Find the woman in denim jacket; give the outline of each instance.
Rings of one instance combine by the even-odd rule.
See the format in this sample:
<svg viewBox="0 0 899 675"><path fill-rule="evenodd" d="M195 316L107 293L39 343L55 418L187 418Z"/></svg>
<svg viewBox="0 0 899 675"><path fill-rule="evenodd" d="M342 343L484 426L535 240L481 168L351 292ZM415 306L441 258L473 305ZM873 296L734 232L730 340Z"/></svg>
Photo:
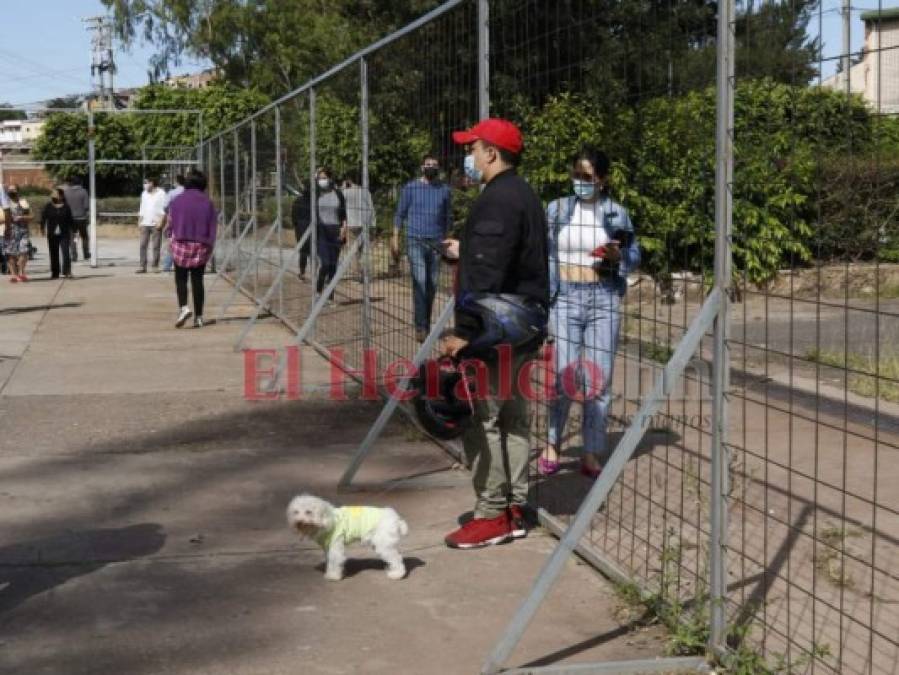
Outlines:
<svg viewBox="0 0 899 675"><path fill-rule="evenodd" d="M548 443L538 460L538 471L545 476L560 471L559 450L572 400L583 402L583 453L580 472L591 478L597 477L608 454L606 428L611 394L610 387L620 328L619 303L626 290L628 273L639 264L640 251L627 210L609 197L607 185L610 162L605 153L586 145L571 160L574 194L554 201L548 206L550 289L552 303L549 328L554 339L556 388L550 411Z"/></svg>

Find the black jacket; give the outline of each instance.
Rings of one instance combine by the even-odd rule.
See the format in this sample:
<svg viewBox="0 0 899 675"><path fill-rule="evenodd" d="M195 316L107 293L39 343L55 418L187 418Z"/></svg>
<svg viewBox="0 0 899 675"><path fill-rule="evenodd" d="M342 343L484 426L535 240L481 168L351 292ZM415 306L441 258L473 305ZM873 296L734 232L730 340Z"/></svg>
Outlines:
<svg viewBox="0 0 899 675"><path fill-rule="evenodd" d="M544 209L538 197L524 179L511 169L494 177L474 203L461 235L458 291L518 294L547 305L549 300L547 229ZM469 340L475 327L466 324L465 317L456 315L456 334Z"/></svg>
<svg viewBox="0 0 899 675"><path fill-rule="evenodd" d="M305 232L309 225L311 220L311 210L307 193L303 192L294 199L291 211L291 218L297 238L299 239Z"/></svg>
<svg viewBox="0 0 899 675"><path fill-rule="evenodd" d="M42 212L41 219L41 231L50 236L54 233L56 226L60 226L61 236L67 237L71 235L71 231L73 227L73 219L71 210L69 206L65 204L58 208L50 201L45 206Z"/></svg>

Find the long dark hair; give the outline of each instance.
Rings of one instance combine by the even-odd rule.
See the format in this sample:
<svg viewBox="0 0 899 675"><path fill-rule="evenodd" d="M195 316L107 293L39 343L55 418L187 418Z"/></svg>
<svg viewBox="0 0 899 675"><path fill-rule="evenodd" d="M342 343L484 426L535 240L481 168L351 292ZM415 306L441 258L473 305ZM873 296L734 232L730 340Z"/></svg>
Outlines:
<svg viewBox="0 0 899 675"><path fill-rule="evenodd" d="M62 205L67 205L67 200L63 188L59 187L54 187L51 194L51 202L54 195L58 196Z"/></svg>
<svg viewBox="0 0 899 675"><path fill-rule="evenodd" d="M585 144L571 157L570 166L575 169L579 162L585 160L589 162L592 166L596 176L606 179L609 175L611 163L607 154L594 146L589 144ZM606 180L600 188L601 194L608 194L609 191L608 180Z"/></svg>

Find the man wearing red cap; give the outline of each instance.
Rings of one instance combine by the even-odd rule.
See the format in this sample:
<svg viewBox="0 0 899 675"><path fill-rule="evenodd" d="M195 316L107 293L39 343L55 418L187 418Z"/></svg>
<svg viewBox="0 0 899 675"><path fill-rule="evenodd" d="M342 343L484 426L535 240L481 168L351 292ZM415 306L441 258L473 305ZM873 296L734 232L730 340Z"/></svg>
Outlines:
<svg viewBox="0 0 899 675"><path fill-rule="evenodd" d="M544 308L548 303L547 231L544 210L537 195L516 171L523 147L521 132L512 122L490 117L467 130L453 133L454 142L470 147L464 163L467 177L486 186L472 207L460 240L446 240L446 257L459 259L456 323L453 335L444 339L441 347L447 356L469 358L466 348L473 348L483 327L460 310L462 297L500 295ZM517 383L521 367L534 357L540 342L511 348L511 366L502 367L499 355L503 350L501 343L487 355L477 355L488 366L490 391L476 402L475 415L463 438L466 457L474 465L473 484L476 495L474 517L444 539L449 547L468 549L506 542L527 535L522 509L527 499L527 468L530 449L528 404ZM511 345L505 344L507 355Z"/></svg>

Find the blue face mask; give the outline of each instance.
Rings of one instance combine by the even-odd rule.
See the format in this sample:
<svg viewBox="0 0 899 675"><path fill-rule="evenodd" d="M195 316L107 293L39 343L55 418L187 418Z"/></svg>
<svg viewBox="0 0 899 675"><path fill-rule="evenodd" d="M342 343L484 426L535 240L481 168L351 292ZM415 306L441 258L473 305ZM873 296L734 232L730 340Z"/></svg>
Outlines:
<svg viewBox="0 0 899 675"><path fill-rule="evenodd" d="M464 169L465 175L474 181L479 182L481 179L483 174L475 165L475 160L473 155L469 154L464 158Z"/></svg>
<svg viewBox="0 0 899 675"><path fill-rule="evenodd" d="M590 199L594 197L596 193L596 184L592 182L575 179L573 182L573 189L576 196L582 199Z"/></svg>

